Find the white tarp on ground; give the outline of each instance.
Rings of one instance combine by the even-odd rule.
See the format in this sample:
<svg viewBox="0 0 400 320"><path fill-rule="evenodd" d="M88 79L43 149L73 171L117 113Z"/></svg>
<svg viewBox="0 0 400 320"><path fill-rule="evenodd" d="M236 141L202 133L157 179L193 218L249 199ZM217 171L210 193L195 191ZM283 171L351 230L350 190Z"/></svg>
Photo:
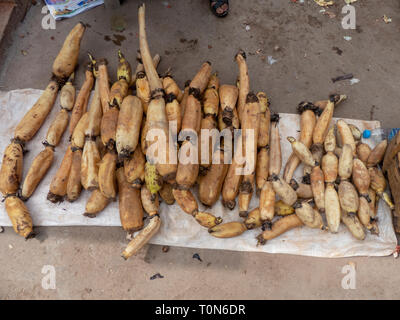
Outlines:
<svg viewBox="0 0 400 320"><path fill-rule="evenodd" d="M255 238L261 230L248 231L239 237L228 239L218 239L213 237L190 216L181 211L178 205L167 206L164 202L160 208L162 223L160 231L150 243L174 246L245 251L253 251L275 253L285 253L321 257L376 256L383 256L392 254L395 249L397 241L393 228L391 214L387 206L381 201L379 205L378 216L380 233L379 237L369 234L364 241L355 240L350 234L344 225L340 227L338 235L304 227L292 230L275 239L269 241L263 246L256 246L257 242ZM120 226L118 207L118 201L111 204L93 220L82 215L89 193L84 191L78 200L73 203L63 202L59 204L54 204L46 200L50 182L60 164L67 146L68 135L64 134L63 141L56 149L54 163L46 176L39 186L30 200L26 203L31 213L34 225L39 226ZM25 89L6 92L0 92L0 149L2 153L13 135L13 131L18 122L41 94L41 90ZM292 148L286 138L289 135L297 137L299 128L299 116L295 114L281 114L280 128L283 158L285 164ZM49 126L59 110L59 105L57 101L49 117L35 137L26 147L29 151L24 157L24 177L33 159L43 148L41 143L44 139ZM237 207L232 211L225 209L219 202L211 209L212 213L223 218L224 222L239 220ZM379 127L378 121L345 120L356 125L362 130ZM2 202L0 208L0 226L11 226ZM251 203L251 209L258 205L258 199L254 196ZM351 102L345 102L338 108L347 108ZM300 166L294 176L301 177L301 168Z"/></svg>

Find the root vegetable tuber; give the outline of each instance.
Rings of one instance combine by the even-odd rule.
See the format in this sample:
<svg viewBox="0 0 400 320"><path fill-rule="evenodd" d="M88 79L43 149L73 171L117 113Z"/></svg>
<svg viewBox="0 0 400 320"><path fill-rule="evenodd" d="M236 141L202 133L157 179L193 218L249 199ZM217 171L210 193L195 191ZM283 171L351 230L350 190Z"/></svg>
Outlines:
<svg viewBox="0 0 400 320"><path fill-rule="evenodd" d="M124 230L130 233L137 231L143 228L143 211L140 194L140 190L133 188L126 180L123 166L117 169L116 174L118 183L119 197L119 209L121 224Z"/></svg>
<svg viewBox="0 0 400 320"><path fill-rule="evenodd" d="M22 236L27 239L34 237L35 235L33 231L33 225L31 217L29 212L22 200L15 196L10 196L5 199L5 209L12 223L14 231L18 234Z"/></svg>
<svg viewBox="0 0 400 320"><path fill-rule="evenodd" d="M227 173L229 165L224 163L224 150L216 150L214 154L214 159L209 170L207 172L205 176L200 177L199 186L199 199L204 205L211 206L217 201L220 196L223 183Z"/></svg>
<svg viewBox="0 0 400 320"><path fill-rule="evenodd" d="M72 73L77 65L81 41L83 37L86 27L82 22L77 23L66 38L61 49L56 58L53 64L52 69L53 74L57 77L60 81L69 77Z"/></svg>
<svg viewBox="0 0 400 320"><path fill-rule="evenodd" d="M99 92L101 103L103 114L105 114L107 110L109 110L110 93L109 78L107 67L107 63L108 64L106 59L100 59L98 63L98 76L99 88Z"/></svg>
<svg viewBox="0 0 400 320"><path fill-rule="evenodd" d="M184 212L193 215L198 211L198 205L196 200L194 196L190 190L182 190L184 189L173 188L173 194L175 199L177 203Z"/></svg>
<svg viewBox="0 0 400 320"><path fill-rule="evenodd" d="M352 176L352 180L360 195L370 201L368 194L368 192L370 185L370 176L367 168L363 162L359 159L354 159L353 161Z"/></svg>
<svg viewBox="0 0 400 320"><path fill-rule="evenodd" d="M118 153L118 157L121 159L129 158L132 155L138 144L140 131L140 126L142 121L143 111L142 105L140 100L136 97L132 96L127 96L122 103L118 118L116 133L116 148Z"/></svg>
<svg viewBox="0 0 400 320"><path fill-rule="evenodd" d="M353 151L351 146L347 144L343 145L343 146L341 154L339 158L338 169L338 173L341 179L345 180L350 178L352 174L353 164Z"/></svg>
<svg viewBox="0 0 400 320"><path fill-rule="evenodd" d="M153 194L148 189L145 184L141 187L141 198L143 209L151 216L158 214L159 206L159 202L158 195L157 193Z"/></svg>
<svg viewBox="0 0 400 320"><path fill-rule="evenodd" d="M247 216L248 207L253 193L253 188L255 176L257 153L257 143L259 127L259 122L260 107L258 99L254 93L250 92L247 96L246 103L244 107L241 121L242 129L243 145L245 152L245 170L248 172L244 176L239 189L239 215L243 217Z"/></svg>
<svg viewBox="0 0 400 320"><path fill-rule="evenodd" d="M158 150L158 156L167 160L163 163L160 161L156 162L157 170L164 180L165 181L173 181L177 171L177 166L173 159L169 160L169 150L172 145L169 141L168 123L165 108L165 102L163 96L163 91L162 82L159 77L151 57L146 35L145 24L145 6L143 3L139 8L138 12L139 28L139 37L140 51L143 64L149 83L152 94L152 99L149 104L147 112L146 124L150 130L154 129L162 132L165 138L165 151L164 158L161 150ZM152 162L155 159L148 159ZM149 156L148 151L145 155ZM151 145L149 142L148 147Z"/></svg>
<svg viewBox="0 0 400 320"><path fill-rule="evenodd" d="M249 213L247 217L244 222L244 225L245 223L247 229L254 229L258 228L262 226L263 222L261 218L260 209L258 208L256 208L249 212Z"/></svg>
<svg viewBox="0 0 400 320"><path fill-rule="evenodd" d="M149 103L151 99L151 91L149 83L145 73L143 72L139 72L136 76L136 94L137 96L141 101L145 115L146 113L147 115L147 111Z"/></svg>
<svg viewBox="0 0 400 320"><path fill-rule="evenodd" d="M178 103L182 101L183 96L183 92L180 89L175 81L170 74L167 74L163 79L162 81L164 90L167 95L169 94L173 94L176 98L178 102Z"/></svg>
<svg viewBox="0 0 400 320"><path fill-rule="evenodd" d="M73 108L75 101L76 90L73 84L74 76L74 72L73 72L68 80L65 84L61 89L60 94L60 104L61 108L66 110L67 111L71 111Z"/></svg>
<svg viewBox="0 0 400 320"><path fill-rule="evenodd" d="M4 196L16 194L19 188L20 183L22 178L23 160L23 150L22 145L15 140L13 140L7 147L4 153L0 171L0 190Z"/></svg>
<svg viewBox="0 0 400 320"><path fill-rule="evenodd" d="M316 121L316 117L313 111L309 109L313 107L306 103L301 103L299 106L299 111L301 112L300 121L300 136L299 141L303 143L307 148L311 148L313 132L315 125ZM292 153L289 158L285 166L283 176L285 181L288 183L290 182L296 169L300 163L300 159L293 153Z"/></svg>
<svg viewBox="0 0 400 320"><path fill-rule="evenodd" d="M257 156L256 169L256 188L257 194L260 194L261 190L263 187L268 178L269 168L269 152L268 147L261 147L258 152Z"/></svg>
<svg viewBox="0 0 400 320"><path fill-rule="evenodd" d="M293 214L295 211L295 209L293 207L286 204L281 200L275 202L274 209L275 215L280 216L285 216Z"/></svg>
<svg viewBox="0 0 400 320"><path fill-rule="evenodd" d="M238 222L229 222L227 223L218 225L208 230L211 235L218 238L230 238L238 236L244 233L247 229L246 225L244 223Z"/></svg>
<svg viewBox="0 0 400 320"><path fill-rule="evenodd" d="M61 109L58 113L56 117L51 124L47 132L46 137L45 144L49 145L54 147L58 145L68 125L69 117L68 113L66 109Z"/></svg>
<svg viewBox="0 0 400 320"><path fill-rule="evenodd" d="M159 191L159 194L162 199L166 204L170 205L174 204L175 200L173 193L173 189L171 184L167 183L164 183L162 187Z"/></svg>
<svg viewBox="0 0 400 320"><path fill-rule="evenodd" d="M204 93L203 100L203 111L205 116L211 115L215 118L217 117L219 109L219 80L216 72L213 75L212 74L208 83L207 88Z"/></svg>
<svg viewBox="0 0 400 320"><path fill-rule="evenodd" d="M270 135L269 164L269 176L275 175L279 175L281 170L282 162L282 158L280 141L279 126L278 121L279 123L279 116L275 116L271 118L271 131Z"/></svg>
<svg viewBox="0 0 400 320"><path fill-rule="evenodd" d="M235 59L239 68L239 77L238 77L240 85L239 88L239 93L237 109L238 110L239 120L242 121L242 113L244 109L246 102L247 96L250 91L250 84L248 72L248 69L246 61L246 56L245 51L241 50L236 54Z"/></svg>
<svg viewBox="0 0 400 320"><path fill-rule="evenodd" d="M372 150L371 149L368 144L364 143L359 143L357 146L357 148L356 153L358 158L366 165L367 163L368 158Z"/></svg>
<svg viewBox="0 0 400 320"><path fill-rule="evenodd" d="M115 199L117 193L116 178L116 174L117 156L116 152L112 150L106 153L106 154L102 159L99 166L98 178L99 188L104 196L111 199Z"/></svg>
<svg viewBox="0 0 400 320"><path fill-rule="evenodd" d="M293 205L297 200L297 195L293 188L281 178L276 175L272 175L271 178L272 182L272 186L275 192L282 200L284 202L288 205Z"/></svg>
<svg viewBox="0 0 400 320"><path fill-rule="evenodd" d="M324 176L324 179L326 183L333 183L336 181L338 174L338 165L339 161L335 154L333 152L329 151L329 152L325 154L322 158L321 164L321 168L323 172Z"/></svg>
<svg viewBox="0 0 400 320"><path fill-rule="evenodd" d="M141 230L139 234L134 237L122 253L122 257L126 260L133 255L137 254L144 245L148 243L148 242L158 231L161 225L161 221L158 215L154 215L150 220L148 224Z"/></svg>
<svg viewBox="0 0 400 320"><path fill-rule="evenodd" d="M366 167L372 167L377 165L382 161L386 151L387 145L387 140L383 140L373 149L368 157L366 165L368 166Z"/></svg>
<svg viewBox="0 0 400 320"><path fill-rule="evenodd" d="M84 216L91 218L95 218L99 212L100 213L109 203L110 199L104 196L99 189L94 189L91 194L86 204Z"/></svg>
<svg viewBox="0 0 400 320"><path fill-rule="evenodd" d="M212 228L218 225L222 222L222 219L220 217L216 217L208 212L196 211L193 215L193 216L198 223L202 226L206 228Z"/></svg>
<svg viewBox="0 0 400 320"><path fill-rule="evenodd" d="M287 137L287 139L291 144L293 151L298 158L304 163L309 166L313 167L320 164L313 158L313 157L310 151L302 142L298 141L293 137Z"/></svg>
<svg viewBox="0 0 400 320"><path fill-rule="evenodd" d="M82 155L82 151L79 149L73 151L72 163L71 166L67 184L67 199L69 202L73 202L78 199L79 196L81 192L82 187L81 182L81 169Z"/></svg>
<svg viewBox="0 0 400 320"><path fill-rule="evenodd" d="M311 186L314 198L315 203L320 212L325 210L325 189L324 176L323 172L319 166L317 166L313 168L310 176L311 180Z"/></svg>
<svg viewBox="0 0 400 320"><path fill-rule="evenodd" d="M52 180L47 197L48 200L54 203L63 201L64 197L67 192L67 187L68 179L72 163L73 155L71 145L68 145L67 149L59 168L56 173Z"/></svg>
<svg viewBox="0 0 400 320"><path fill-rule="evenodd" d="M261 220L264 221L270 221L273 219L275 212L275 192L271 182L270 181L266 181L261 190L259 204Z"/></svg>
<svg viewBox="0 0 400 320"><path fill-rule="evenodd" d="M85 132L88 125L88 118L89 114L85 113L81 118L75 128L71 137L71 145L74 149L75 148L83 149L85 142Z"/></svg>
<svg viewBox="0 0 400 320"><path fill-rule="evenodd" d="M23 200L27 200L33 193L38 185L45 175L50 167L53 161L54 157L54 151L52 147L48 146L36 156L31 165L26 176L22 186L21 197Z"/></svg>
<svg viewBox="0 0 400 320"><path fill-rule="evenodd" d="M90 93L92 89L94 82L94 78L92 70L92 65L90 64L87 69L85 73L85 80L79 92L77 97L72 111L71 118L69 125L69 132L70 136L73 134L74 130L82 116L86 113L87 106L89 101Z"/></svg>
<svg viewBox="0 0 400 320"><path fill-rule="evenodd" d="M340 223L341 212L340 205L340 200L337 192L332 184L328 184L326 187L325 192L325 212L328 225L328 228L331 233L337 233Z"/></svg>
<svg viewBox="0 0 400 320"><path fill-rule="evenodd" d="M123 79L127 82L128 86L131 82L132 80L132 71L131 67L129 63L125 58L121 51L122 50L118 50L118 57L119 63L118 61L117 75L117 79L119 80Z"/></svg>
<svg viewBox="0 0 400 320"><path fill-rule="evenodd" d="M343 145L347 144L351 146L353 153L354 157L356 154L356 144L351 130L348 124L343 120L338 120L336 124L337 129L340 136L340 139Z"/></svg>
<svg viewBox="0 0 400 320"><path fill-rule="evenodd" d="M131 184L136 188L140 189L144 181L145 177L145 157L142 152L141 148L137 147L134 152L132 158L124 161L124 170L127 181Z"/></svg>
<svg viewBox="0 0 400 320"><path fill-rule="evenodd" d="M303 202L297 205L296 204L295 212L296 214L305 225L311 228L324 229L325 229L324 223L323 222L322 217L319 212L312 207L308 202Z"/></svg>
<svg viewBox="0 0 400 320"><path fill-rule="evenodd" d="M80 176L82 186L87 190L92 190L99 187L98 179L99 165L101 161L101 156L98 150L96 142L92 140L87 138L84 147L82 155L81 169Z"/></svg>
<svg viewBox="0 0 400 320"><path fill-rule="evenodd" d="M348 213L344 211L342 211L341 218L341 220L346 226L350 232L356 239L360 240L364 240L365 238L365 233L363 227L361 223L356 215L352 213Z"/></svg>
<svg viewBox="0 0 400 320"><path fill-rule="evenodd" d="M234 113L235 107L238 97L238 89L236 86L230 85L223 85L219 87L219 96L222 120L226 125L227 127L231 127L233 124Z"/></svg>
<svg viewBox="0 0 400 320"><path fill-rule="evenodd" d="M21 141L26 142L32 139L42 125L53 106L56 99L59 88L58 84L54 81L50 81L48 85L37 101L25 115L15 128L14 134L14 138Z"/></svg>
<svg viewBox="0 0 400 320"><path fill-rule="evenodd" d="M303 225L302 221L294 214L292 214L284 217L274 222L270 228L266 230L261 234L257 237L259 245L260 244L264 244L269 240L273 239L286 232L294 228L295 228L299 227Z"/></svg>

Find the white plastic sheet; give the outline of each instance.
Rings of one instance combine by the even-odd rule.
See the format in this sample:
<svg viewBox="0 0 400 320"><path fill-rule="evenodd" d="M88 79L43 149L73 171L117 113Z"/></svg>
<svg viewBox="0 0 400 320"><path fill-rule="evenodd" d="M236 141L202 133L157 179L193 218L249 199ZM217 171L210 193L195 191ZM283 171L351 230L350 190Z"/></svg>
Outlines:
<svg viewBox="0 0 400 320"><path fill-rule="evenodd" d="M334 234L304 227L292 230L275 239L269 241L263 246L258 246L255 238L262 230L255 230L249 231L238 237L230 239L220 239L214 238L190 216L185 213L176 205L168 206L163 203L160 210L162 225L158 234L152 239L150 243L174 246L245 251L253 251L275 253L285 253L321 257L376 256L383 256L392 254L395 249L397 241L393 228L391 214L387 206L381 200L379 204L378 215L380 233L379 237L368 233L365 241L360 241L353 238L343 224L340 228L338 234ZM79 199L73 203L64 202L59 204L54 204L46 200L50 182L60 164L67 145L68 134L64 134L62 143L56 148L55 159L53 165L44 179L40 184L31 199L26 203L31 213L34 225L39 226L120 226L118 207L118 202L111 203L98 217L92 219L82 216L89 192L84 191ZM0 92L0 149L2 153L13 135L13 131L18 122L41 94L42 90L25 89L6 92ZM297 137L299 128L299 116L295 114L281 114L280 128L283 159L284 164L291 153L291 147L286 137L290 135ZM34 139L27 144L28 153L24 157L24 177L33 159L43 148L41 143L44 139L49 126L59 110L58 99L52 112ZM224 222L239 220L237 207L232 211L225 209L218 201L211 210L212 213L223 218ZM345 119L350 123L357 125L361 130L379 127L379 122ZM11 225L2 203L0 207L0 225L5 226ZM258 199L255 195L251 202L251 209L257 207ZM300 166L296 172L295 177L301 177L302 167ZM346 103L338 108L346 108ZM200 203L200 209L205 209Z"/></svg>

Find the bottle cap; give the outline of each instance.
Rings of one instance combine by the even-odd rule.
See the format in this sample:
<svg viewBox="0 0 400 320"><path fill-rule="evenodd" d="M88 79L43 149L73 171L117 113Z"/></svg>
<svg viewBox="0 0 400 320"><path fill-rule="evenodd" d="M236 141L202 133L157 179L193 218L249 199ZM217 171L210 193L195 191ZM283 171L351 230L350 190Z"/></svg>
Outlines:
<svg viewBox="0 0 400 320"><path fill-rule="evenodd" d="M363 138L367 139L371 137L371 130L364 130L363 133Z"/></svg>

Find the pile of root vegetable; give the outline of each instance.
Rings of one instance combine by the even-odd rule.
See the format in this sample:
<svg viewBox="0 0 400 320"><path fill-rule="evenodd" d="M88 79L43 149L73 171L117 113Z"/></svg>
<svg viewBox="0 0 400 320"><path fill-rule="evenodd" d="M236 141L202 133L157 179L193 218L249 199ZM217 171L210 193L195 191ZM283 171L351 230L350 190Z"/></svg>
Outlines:
<svg viewBox="0 0 400 320"><path fill-rule="evenodd" d="M300 137L287 137L293 150L280 177L282 162L278 114L271 114L267 95L262 92L255 94L251 91L245 53L241 51L235 56L239 71L237 85L220 84L216 73L212 74L211 63L204 62L192 80L187 82L182 92L169 72L162 77L156 72L160 57L150 55L145 28L145 5L140 5L138 14L140 51L136 69L133 73L130 64L119 50L118 57L117 81L110 85L106 59L97 59L90 54L84 82L76 98L73 80L85 27L82 23L77 24L68 35L53 65L53 78L38 100L15 128L14 137L4 153L0 174L0 190L5 198L5 208L16 232L27 239L34 236L32 219L24 202L30 198L52 164L56 148L67 128L70 141L62 161L50 185L47 200L54 202L78 200L83 188L91 193L84 210L85 217L94 218L112 201L118 198L121 226L134 237L121 255L126 259L137 253L160 229L162 214L158 208L161 200L170 205L176 202L185 213L189 214L214 237L227 238L238 236L248 230L258 228L263 231L258 237L260 245L291 229L303 226L322 229L336 234L342 221L354 237L360 240L365 239L365 230L377 235L379 231L376 215L378 199L382 198L393 209L390 197L385 193L386 181L379 167L385 153L387 141L382 141L373 150L361 140L361 130L340 119L331 127L334 108L347 97L340 95L331 95L328 100L300 103L298 109L300 116ZM241 129L241 148L224 139L214 146L211 136L206 156L199 147L198 163L174 161L168 151L163 154L166 161L160 162L152 149L157 141L150 137L153 129L164 134L166 150L176 149L178 160L196 147L204 130L228 131L234 133ZM59 90L61 109L49 127L42 150L35 158L21 186L24 148L40 128L54 105ZM197 200L192 190L197 183L199 201L210 209L220 198L225 207L234 210L238 198L238 221L226 223L209 212L200 211ZM304 176L301 182L292 178L296 168L303 164ZM259 207L249 212L249 204L253 196L259 198ZM184 136L183 142L170 138L171 124L176 135ZM226 152L233 154L231 163L224 161ZM94 92L89 105L89 98L93 87Z"/></svg>

